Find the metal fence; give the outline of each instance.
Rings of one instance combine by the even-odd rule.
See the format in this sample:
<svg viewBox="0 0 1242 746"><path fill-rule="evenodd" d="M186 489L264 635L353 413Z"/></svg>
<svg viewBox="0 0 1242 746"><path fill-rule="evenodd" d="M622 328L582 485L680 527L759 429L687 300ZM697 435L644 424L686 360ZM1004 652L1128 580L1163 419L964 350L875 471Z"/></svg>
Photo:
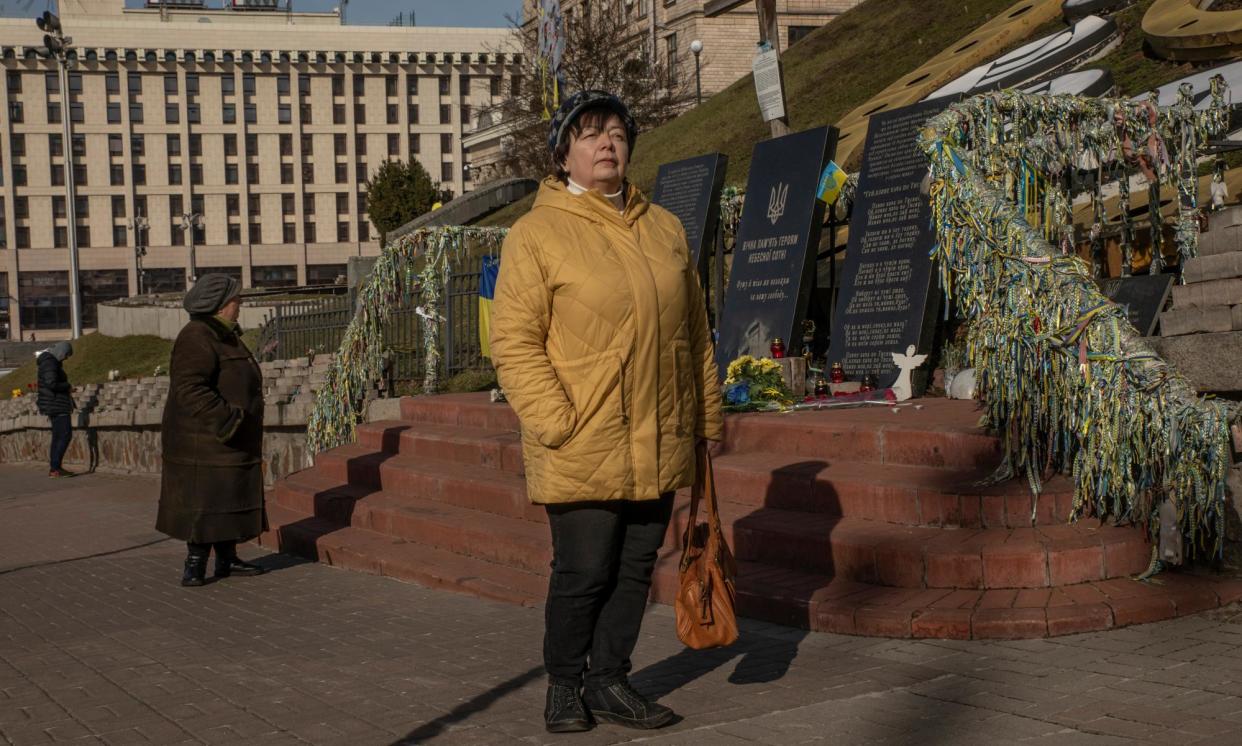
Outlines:
<svg viewBox="0 0 1242 746"><path fill-rule="evenodd" d="M294 302L277 307L265 323L256 346L259 358L263 361L301 357L311 353L330 353L338 350L352 314L352 295ZM440 376L449 377L462 372L486 369L490 365L481 353L479 338L479 271L450 273L440 314L445 318L440 324L441 360ZM407 300L400 302L384 329L383 343L394 355L393 378L397 381L421 381L424 373L423 324L415 309L420 304L420 295L415 293Z"/></svg>

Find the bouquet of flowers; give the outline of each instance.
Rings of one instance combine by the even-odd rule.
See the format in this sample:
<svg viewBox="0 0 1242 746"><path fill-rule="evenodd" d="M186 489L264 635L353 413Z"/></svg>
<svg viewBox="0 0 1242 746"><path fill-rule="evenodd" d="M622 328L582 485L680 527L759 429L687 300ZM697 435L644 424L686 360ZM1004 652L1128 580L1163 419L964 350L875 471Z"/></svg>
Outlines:
<svg viewBox="0 0 1242 746"><path fill-rule="evenodd" d="M769 358L755 358L749 355L742 355L728 365L723 391L725 411L735 412L777 410L784 410L793 404L794 396L784 380L780 364Z"/></svg>

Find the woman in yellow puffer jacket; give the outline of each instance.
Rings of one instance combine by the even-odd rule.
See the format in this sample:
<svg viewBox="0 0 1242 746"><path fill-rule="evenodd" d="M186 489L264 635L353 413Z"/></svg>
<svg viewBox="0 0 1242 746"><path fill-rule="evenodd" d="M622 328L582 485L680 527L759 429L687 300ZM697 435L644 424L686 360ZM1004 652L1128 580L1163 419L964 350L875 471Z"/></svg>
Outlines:
<svg viewBox="0 0 1242 746"><path fill-rule="evenodd" d="M533 209L514 225L504 244L494 304L491 349L500 384L520 419L529 499L546 506L553 543L553 562L545 614L544 659L549 678L545 722L553 732L588 730L599 720L639 728L658 728L674 720L673 712L633 691L627 679L656 560L672 512L673 492L694 482L698 443L722 438L721 399L701 288L679 219L649 200L624 177L638 131L623 102L604 91L585 91L565 100L552 121L549 144L557 174L542 181Z"/></svg>

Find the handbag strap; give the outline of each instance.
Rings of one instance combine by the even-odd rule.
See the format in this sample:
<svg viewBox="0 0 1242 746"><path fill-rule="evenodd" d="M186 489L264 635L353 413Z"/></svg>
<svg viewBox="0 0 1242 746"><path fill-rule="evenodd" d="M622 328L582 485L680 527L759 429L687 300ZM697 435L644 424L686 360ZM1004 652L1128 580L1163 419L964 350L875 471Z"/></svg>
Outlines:
<svg viewBox="0 0 1242 746"><path fill-rule="evenodd" d="M700 448L698 453L696 478L692 489L690 505L687 522L683 535L683 551L689 548L691 536L697 523L698 510L701 501L706 503L709 532L714 536L718 536L722 530L719 516L711 455L706 448Z"/></svg>

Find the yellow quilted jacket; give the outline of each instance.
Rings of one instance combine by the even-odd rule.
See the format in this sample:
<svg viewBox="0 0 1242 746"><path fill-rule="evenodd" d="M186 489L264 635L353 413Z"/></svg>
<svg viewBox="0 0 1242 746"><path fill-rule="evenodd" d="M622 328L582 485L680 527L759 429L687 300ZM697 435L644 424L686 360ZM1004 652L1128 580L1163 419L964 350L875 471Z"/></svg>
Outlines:
<svg viewBox="0 0 1242 746"><path fill-rule="evenodd" d="M624 211L620 212L596 190L573 196L558 179L543 181L532 210L515 224L504 242L492 316L491 350L499 381L521 424L528 496L536 504L598 500L651 500L665 492L692 484L695 473L695 437L720 440L723 430L719 386L699 279L689 260L684 230L676 216L653 204L631 184Z"/></svg>

